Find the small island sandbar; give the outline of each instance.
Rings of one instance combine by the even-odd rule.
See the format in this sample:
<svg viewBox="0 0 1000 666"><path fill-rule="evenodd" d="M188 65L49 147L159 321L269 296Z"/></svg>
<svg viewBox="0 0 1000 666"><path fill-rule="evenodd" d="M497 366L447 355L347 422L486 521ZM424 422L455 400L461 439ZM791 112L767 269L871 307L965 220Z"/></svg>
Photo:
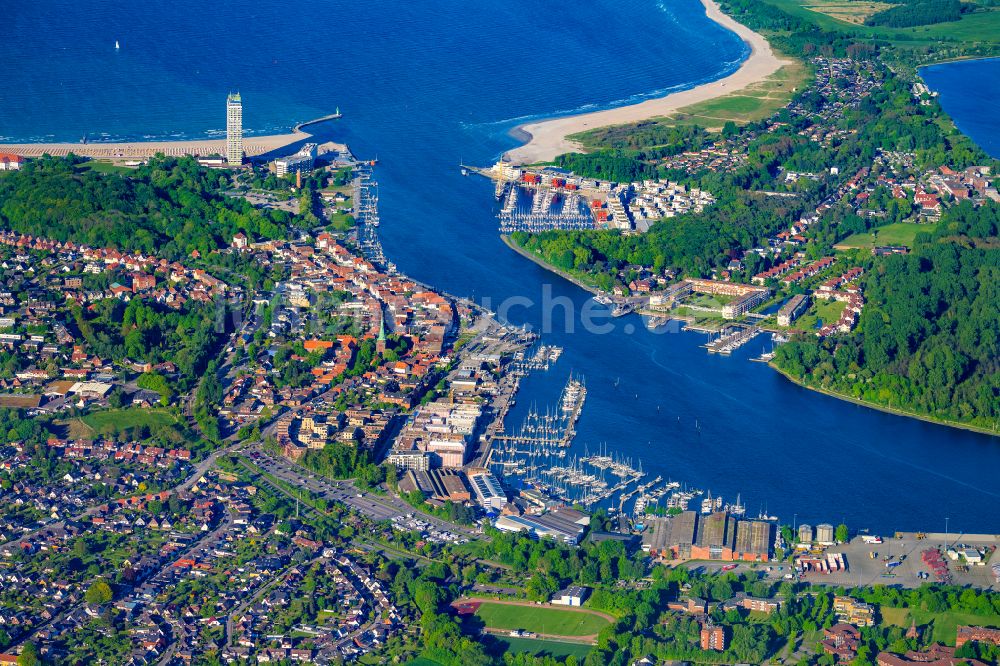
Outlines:
<svg viewBox="0 0 1000 666"><path fill-rule="evenodd" d="M637 122L669 114L685 107L743 89L749 85L766 79L788 63L775 55L766 39L722 12L715 0L702 0L709 18L738 35L751 49L750 55L735 72L721 79L686 90L675 92L662 97L623 107L541 121L518 126L515 132L531 137L527 143L506 153L506 157L517 165L551 160L561 154L581 151L581 146L567 137L594 128Z"/></svg>

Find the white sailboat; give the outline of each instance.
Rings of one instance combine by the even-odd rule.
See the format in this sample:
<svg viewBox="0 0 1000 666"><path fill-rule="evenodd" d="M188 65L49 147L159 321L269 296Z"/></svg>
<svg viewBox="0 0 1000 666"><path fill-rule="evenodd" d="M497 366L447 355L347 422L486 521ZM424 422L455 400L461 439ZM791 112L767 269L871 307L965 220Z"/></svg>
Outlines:
<svg viewBox="0 0 1000 666"><path fill-rule="evenodd" d="M115 43L115 51L120 50L120 45L118 40L116 40Z"/></svg>

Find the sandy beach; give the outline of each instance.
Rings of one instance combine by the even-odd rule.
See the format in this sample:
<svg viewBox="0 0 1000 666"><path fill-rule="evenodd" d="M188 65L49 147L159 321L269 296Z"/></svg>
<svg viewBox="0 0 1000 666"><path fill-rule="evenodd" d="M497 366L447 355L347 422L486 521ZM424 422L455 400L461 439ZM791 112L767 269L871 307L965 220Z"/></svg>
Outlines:
<svg viewBox="0 0 1000 666"><path fill-rule="evenodd" d="M159 153L169 156L181 156L188 155L200 157L225 154L226 138L214 139L198 139L183 141L149 141L74 143L0 143L0 153L10 153L28 157L38 157L44 154L55 156L64 156L70 153L84 157L99 159L138 159L147 158ZM311 135L302 128L341 118L339 111L335 113L297 124L291 133L273 135L243 136L243 148L245 156L249 158L272 153L292 144L311 139ZM320 146L328 151L345 149L346 145L332 142Z"/></svg>
<svg viewBox="0 0 1000 666"><path fill-rule="evenodd" d="M71 152L84 157L113 159L118 158L147 158L157 153L173 156L189 155L205 156L225 153L225 139L198 139L189 141L139 141L120 143L38 143L0 144L0 153L11 153L29 157L36 157L46 153L55 156L63 156ZM244 137L243 146L245 154L250 157L266 154L302 140L308 139L311 135L303 132L285 134Z"/></svg>
<svg viewBox="0 0 1000 666"><path fill-rule="evenodd" d="M788 62L778 58L764 38L722 12L715 0L702 0L709 18L738 35L751 49L751 53L738 70L726 77L700 86L636 104L607 110L529 123L516 128L515 133L531 136L525 145L507 152L506 156L517 165L551 160L560 154L582 150L580 146L566 137L589 129L637 122L668 114L681 108L740 90L751 84L764 80Z"/></svg>

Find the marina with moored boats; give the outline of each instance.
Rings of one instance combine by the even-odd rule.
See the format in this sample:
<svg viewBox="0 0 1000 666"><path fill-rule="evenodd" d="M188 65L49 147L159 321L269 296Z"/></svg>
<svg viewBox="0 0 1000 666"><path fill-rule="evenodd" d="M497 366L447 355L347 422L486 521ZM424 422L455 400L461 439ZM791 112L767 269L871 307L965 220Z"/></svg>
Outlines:
<svg viewBox="0 0 1000 666"><path fill-rule="evenodd" d="M515 353L508 368L507 392L501 399L499 416L482 437L484 447L476 465L490 469L511 488L530 487L557 501L581 505L591 510L601 504L610 512L640 522L646 513L688 509L689 504L704 492L677 481L656 476L649 480L640 460L618 454L603 444L594 451L584 444L582 455L570 452L576 436L576 426L586 401L587 388L583 378L570 373L555 405L546 407L530 406L518 427L508 428L504 423L522 380L532 373L549 371L562 354L562 348L536 344ZM708 495L701 508L709 501L709 510L724 507L735 513L744 511L738 501L732 505L723 504L721 497ZM616 390L621 379L615 381Z"/></svg>

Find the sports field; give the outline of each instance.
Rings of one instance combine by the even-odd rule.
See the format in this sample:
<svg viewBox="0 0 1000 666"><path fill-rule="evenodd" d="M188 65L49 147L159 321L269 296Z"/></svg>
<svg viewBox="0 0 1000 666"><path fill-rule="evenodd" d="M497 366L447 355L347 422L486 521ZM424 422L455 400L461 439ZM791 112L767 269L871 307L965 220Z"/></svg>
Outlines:
<svg viewBox="0 0 1000 666"><path fill-rule="evenodd" d="M549 656L562 659L570 655L576 656L581 662L592 649L592 645L583 643L576 643L539 639L535 639L495 636L496 640L507 645L507 651L514 653L524 652L538 656Z"/></svg>
<svg viewBox="0 0 1000 666"><path fill-rule="evenodd" d="M561 608L545 605L537 605L525 602L502 602L482 600L476 600L462 605L470 609L475 605L474 613L488 629L509 630L517 629L541 634L559 636L593 636L611 623L610 617L597 612L579 608Z"/></svg>

